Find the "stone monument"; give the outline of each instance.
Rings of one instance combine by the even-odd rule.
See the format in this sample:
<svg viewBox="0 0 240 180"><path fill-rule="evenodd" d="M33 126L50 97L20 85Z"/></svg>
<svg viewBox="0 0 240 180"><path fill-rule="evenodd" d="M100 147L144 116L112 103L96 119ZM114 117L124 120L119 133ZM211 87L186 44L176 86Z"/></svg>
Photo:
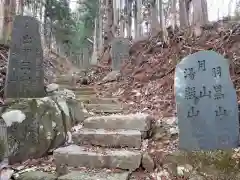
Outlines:
<svg viewBox="0 0 240 180"><path fill-rule="evenodd" d="M213 51L201 51L185 57L177 66L175 74L175 83L174 81L179 131L179 148L187 151L200 150L231 149L238 146L239 130L238 111L236 91L230 78L229 69L229 63L227 59Z"/></svg>
<svg viewBox="0 0 240 180"><path fill-rule="evenodd" d="M111 52L112 66L112 70L120 70L121 65L123 61L128 59L129 58L129 54L130 44L128 39L126 38L117 37L116 39L115 37L111 43Z"/></svg>
<svg viewBox="0 0 240 180"><path fill-rule="evenodd" d="M7 74L6 80L5 95L6 98L29 98L42 97L45 95L44 86L43 55L43 52L41 44L41 40L39 30L39 24L37 20L33 17L27 16L16 16L13 25L12 35L9 54Z"/></svg>

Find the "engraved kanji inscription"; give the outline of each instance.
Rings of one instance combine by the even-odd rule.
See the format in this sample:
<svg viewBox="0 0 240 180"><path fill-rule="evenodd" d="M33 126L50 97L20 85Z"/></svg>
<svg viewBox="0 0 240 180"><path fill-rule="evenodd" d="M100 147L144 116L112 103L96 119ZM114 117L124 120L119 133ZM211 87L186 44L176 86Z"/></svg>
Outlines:
<svg viewBox="0 0 240 180"><path fill-rule="evenodd" d="M213 77L221 77L222 73L221 72L221 68L219 65L218 67L212 68L212 73Z"/></svg>
<svg viewBox="0 0 240 180"><path fill-rule="evenodd" d="M192 106L188 112L187 118L188 116L188 118L197 117L199 115L200 111L195 109L196 108Z"/></svg>
<svg viewBox="0 0 240 180"><path fill-rule="evenodd" d="M224 94L222 92L222 85L214 85L213 87L215 92L214 93L214 99L216 100L223 99L224 98Z"/></svg>
<svg viewBox="0 0 240 180"><path fill-rule="evenodd" d="M27 34L25 35L23 35L23 42L24 44L28 43L32 43L32 37Z"/></svg>
<svg viewBox="0 0 240 180"><path fill-rule="evenodd" d="M227 110L222 107L223 106L218 106L216 110L215 111L215 115L216 117L223 116L228 116L228 114Z"/></svg>
<svg viewBox="0 0 240 180"><path fill-rule="evenodd" d="M198 71L206 71L206 61L204 60L198 60Z"/></svg>
<svg viewBox="0 0 240 180"><path fill-rule="evenodd" d="M186 88L185 89L185 99L189 100L190 99L194 99L196 96L196 91L195 87L188 87Z"/></svg>
<svg viewBox="0 0 240 180"><path fill-rule="evenodd" d="M208 92L207 89L205 86L202 86L202 90L200 92L199 98L207 97L211 98L211 91L209 90Z"/></svg>
<svg viewBox="0 0 240 180"><path fill-rule="evenodd" d="M185 68L184 71L184 77L185 79L190 78L188 79L194 80L196 73L194 70L194 68Z"/></svg>
<svg viewBox="0 0 240 180"><path fill-rule="evenodd" d="M176 102L176 107L179 131L179 149L190 152L195 151L203 151L226 150L239 147L239 133L240 135L239 126L240 123L239 118L239 104L236 91L233 84L229 70L230 62L219 54L213 51L200 51L183 58L177 65L175 69L174 86L174 90Z"/></svg>
<svg viewBox="0 0 240 180"><path fill-rule="evenodd" d="M39 23L36 18L28 16L15 16L13 27L9 53L8 68L6 78L6 88L4 92L6 98L30 98L43 97L46 95L44 89L44 83L43 60L43 51L41 45L41 39L39 31Z"/></svg>

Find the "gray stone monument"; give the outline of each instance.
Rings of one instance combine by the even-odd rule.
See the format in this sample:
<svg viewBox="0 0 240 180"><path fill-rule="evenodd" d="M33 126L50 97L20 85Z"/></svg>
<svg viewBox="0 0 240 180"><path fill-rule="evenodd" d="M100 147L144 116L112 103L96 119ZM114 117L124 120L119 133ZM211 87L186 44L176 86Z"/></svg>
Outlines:
<svg viewBox="0 0 240 180"><path fill-rule="evenodd" d="M112 66L112 70L120 70L121 65L123 61L123 60L127 60L129 58L129 54L130 44L128 39L126 38L117 37L116 39L115 37L111 43L111 50Z"/></svg>
<svg viewBox="0 0 240 180"><path fill-rule="evenodd" d="M177 65L175 75L175 91L179 131L179 148L187 151L200 150L231 149L238 146L239 130L238 112L236 91L230 78L229 69L229 63L227 59L213 51L201 51L186 57Z"/></svg>
<svg viewBox="0 0 240 180"><path fill-rule="evenodd" d="M8 65L6 81L5 98L27 98L42 97L45 95L44 88L44 83L43 60L43 52L41 44L41 40L39 30L39 24L37 20L33 17L27 16L16 16L13 24L12 37L10 47Z"/></svg>

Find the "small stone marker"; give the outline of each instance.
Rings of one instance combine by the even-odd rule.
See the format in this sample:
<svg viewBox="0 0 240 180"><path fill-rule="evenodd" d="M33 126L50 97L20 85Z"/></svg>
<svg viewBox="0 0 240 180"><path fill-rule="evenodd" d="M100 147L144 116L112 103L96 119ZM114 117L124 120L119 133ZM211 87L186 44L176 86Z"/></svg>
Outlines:
<svg viewBox="0 0 240 180"><path fill-rule="evenodd" d="M41 40L39 30L39 24L37 20L33 17L27 16L16 16L13 25L12 35L12 39L10 45L10 50L9 54L8 67L6 81L5 98L25 98L42 97L45 95L44 88L44 83L43 60L43 52L41 44Z"/></svg>
<svg viewBox="0 0 240 180"><path fill-rule="evenodd" d="M175 75L175 91L177 108L177 112L179 128L179 148L187 151L200 150L204 150L227 149L234 148L238 146L239 129L238 112L236 91L230 78L229 69L229 63L227 59L213 51L201 51L186 57L177 65Z"/></svg>
<svg viewBox="0 0 240 180"><path fill-rule="evenodd" d="M129 41L128 39L119 37L120 38L114 38L111 44L111 49L112 65L112 70L120 70L120 67L123 61L123 60L127 60L129 57L129 52L130 46Z"/></svg>

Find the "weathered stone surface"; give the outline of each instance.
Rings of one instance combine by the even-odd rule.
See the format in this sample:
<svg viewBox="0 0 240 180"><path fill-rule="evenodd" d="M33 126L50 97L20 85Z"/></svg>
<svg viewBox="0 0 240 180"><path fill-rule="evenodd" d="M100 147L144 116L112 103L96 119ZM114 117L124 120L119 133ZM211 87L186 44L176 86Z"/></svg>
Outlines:
<svg viewBox="0 0 240 180"><path fill-rule="evenodd" d="M2 110L2 117L5 122L7 130L8 141L9 151L9 161L11 164L23 161L30 158L36 158L41 157L46 154L46 153L55 149L67 141L67 142L71 142L71 135L70 131L73 125L79 122L83 121L84 115L81 114L80 109L78 105L78 101L72 98L72 94L67 91L59 92L51 96L42 98L32 99L32 98L16 100L12 99L7 101L8 106Z"/></svg>
<svg viewBox="0 0 240 180"><path fill-rule="evenodd" d="M74 91L95 91L93 87L89 86L85 86L77 87L71 85L61 84L60 83L60 87L64 89L68 89Z"/></svg>
<svg viewBox="0 0 240 180"><path fill-rule="evenodd" d="M155 164L152 158L148 153L149 152L145 152L144 154L143 152L142 161L142 167L149 172L152 172L154 170L155 166Z"/></svg>
<svg viewBox="0 0 240 180"><path fill-rule="evenodd" d="M155 121L151 129L151 135L154 140L171 139L169 138L176 137L178 135L177 118L175 117L165 117L165 118Z"/></svg>
<svg viewBox="0 0 240 180"><path fill-rule="evenodd" d="M126 60L128 60L129 56L129 52L130 46L129 39L127 38L123 38L119 37L121 38L114 38L111 43L111 51L112 67L113 70L119 70L123 61Z"/></svg>
<svg viewBox="0 0 240 180"><path fill-rule="evenodd" d="M75 98L84 103L91 104L117 104L118 102L117 98L101 98L89 96L78 96Z"/></svg>
<svg viewBox="0 0 240 180"><path fill-rule="evenodd" d="M62 89L64 90L57 91L56 90L53 94L58 97L65 99L76 99L76 97L75 93L71 90L67 89Z"/></svg>
<svg viewBox="0 0 240 180"><path fill-rule="evenodd" d="M105 147L127 147L140 148L141 146L141 132L137 130L125 130L121 129L117 130L113 130L95 129L89 129L83 128L85 129L81 129L78 131L73 133L73 140L75 144L86 144L99 145Z"/></svg>
<svg viewBox="0 0 240 180"><path fill-rule="evenodd" d="M118 104L86 104L85 106L87 110L91 111L95 113L119 113L123 111L123 108Z"/></svg>
<svg viewBox="0 0 240 180"><path fill-rule="evenodd" d="M231 149L238 146L239 130L238 110L236 93L229 75L229 63L227 59L213 51L201 51L184 58L176 67L175 80L175 90L176 98L179 133L179 145L181 149L192 151L197 150Z"/></svg>
<svg viewBox="0 0 240 180"><path fill-rule="evenodd" d="M74 125L78 123L82 123L84 121L85 117L84 110L83 112L83 107L82 103L77 100L73 99L68 99L67 102L71 119L72 119L72 124Z"/></svg>
<svg viewBox="0 0 240 180"><path fill-rule="evenodd" d="M87 171L85 172L80 171L75 171L63 176L58 178L60 180L128 180L130 173L131 172L112 173L114 172L105 172L103 169L102 171L96 172Z"/></svg>
<svg viewBox="0 0 240 180"><path fill-rule="evenodd" d="M92 117L88 118L84 121L84 127L86 128L90 128L95 129L93 128L99 129L97 128L104 129L129 129L143 131L147 131L150 129L151 125L152 118L147 114L141 113L136 113L138 114L119 115L99 116Z"/></svg>
<svg viewBox="0 0 240 180"><path fill-rule="evenodd" d="M75 94L78 95L92 95L97 93L93 90L85 90L87 91L79 90L75 90Z"/></svg>
<svg viewBox="0 0 240 180"><path fill-rule="evenodd" d="M60 75L60 76L56 78L55 83L59 84L60 86L64 85L69 86L73 85L71 84L72 82L72 75L70 74L66 74L68 75Z"/></svg>
<svg viewBox="0 0 240 180"><path fill-rule="evenodd" d="M46 94L44 90L44 83L43 60L43 51L41 45L41 40L39 30L39 24L36 18L28 16L15 16L13 24L12 37L10 48L8 66L6 81L5 97L10 98L29 98L44 97Z"/></svg>
<svg viewBox="0 0 240 180"><path fill-rule="evenodd" d="M102 82L105 83L115 81L119 80L118 79L121 75L120 71L118 70L114 70L116 71L112 71L107 74L103 79Z"/></svg>
<svg viewBox="0 0 240 180"><path fill-rule="evenodd" d="M65 133L63 121L60 108L59 109L54 101L47 97L46 98L34 99L23 99L18 102L17 101L10 105L4 112L2 116L7 126L7 130L9 151L9 161L12 165L12 163L21 162L31 157L37 158L42 156L50 149L55 148L64 143L65 137Z"/></svg>
<svg viewBox="0 0 240 180"><path fill-rule="evenodd" d="M47 172L36 171L32 171L30 172L26 172L20 175L20 177L18 177L18 180L55 180L58 178L52 174L46 173Z"/></svg>
<svg viewBox="0 0 240 180"><path fill-rule="evenodd" d="M59 90L59 85L54 83L47 85L46 90L48 93Z"/></svg>
<svg viewBox="0 0 240 180"><path fill-rule="evenodd" d="M56 164L67 164L70 166L76 167L83 166L81 167L96 168L117 168L129 170L133 170L137 169L140 165L141 161L141 152L137 151L132 151L121 149L122 150L114 149L106 149L100 148L102 149L92 147L92 148L81 146L73 145L69 145L71 146L68 146L56 149L53 154L54 158Z"/></svg>

